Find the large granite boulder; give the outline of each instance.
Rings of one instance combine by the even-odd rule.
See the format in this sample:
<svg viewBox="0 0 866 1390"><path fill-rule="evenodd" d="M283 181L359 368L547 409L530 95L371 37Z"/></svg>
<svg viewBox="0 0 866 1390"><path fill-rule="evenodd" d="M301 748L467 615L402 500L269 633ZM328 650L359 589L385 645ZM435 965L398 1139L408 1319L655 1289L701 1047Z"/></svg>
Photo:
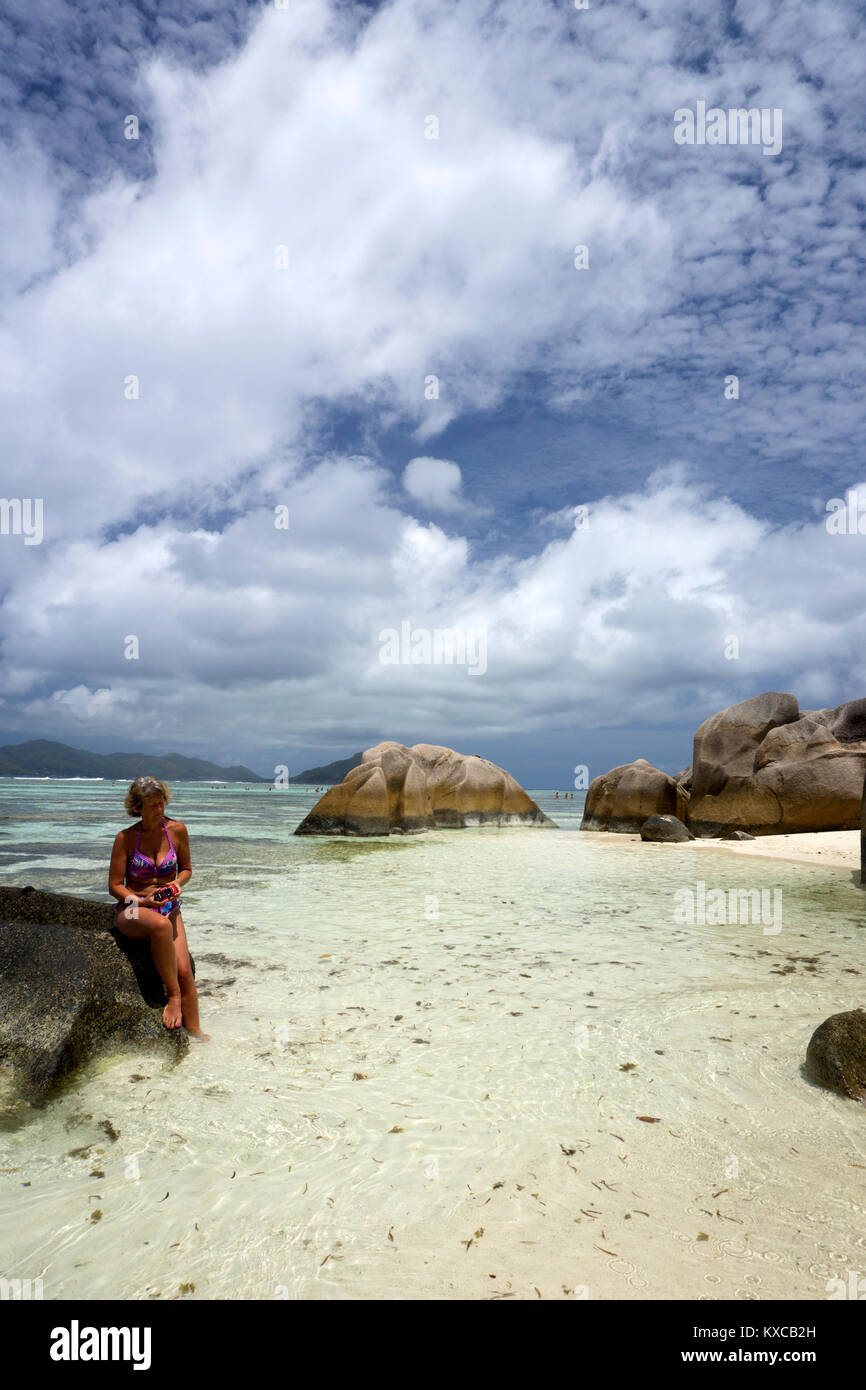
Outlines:
<svg viewBox="0 0 866 1390"><path fill-rule="evenodd" d="M26 888L0 888L0 1115L11 1116L48 1097L79 1065L110 1052L155 1049L170 1058L180 1058L190 1043L185 1029L165 1030L161 1019L166 994L151 957L149 941L128 939L114 929L114 905Z"/></svg>
<svg viewBox="0 0 866 1390"><path fill-rule="evenodd" d="M723 710L703 722L695 734L692 764L673 779L641 759L596 778L589 787L581 830L639 831L643 821L652 815L675 815L697 836L716 837L737 829L751 835L862 828L866 883L866 812L862 811L866 757L866 699L851 701L832 709L801 711L793 694L767 692Z"/></svg>
<svg viewBox="0 0 866 1390"><path fill-rule="evenodd" d="M417 743L411 748L388 740L364 752L361 764L348 772L341 783L327 790L296 830L300 835L342 835L359 836L420 833L433 828L457 828L480 825L555 825L506 771L477 755L463 755L444 747Z"/></svg>
<svg viewBox="0 0 866 1390"><path fill-rule="evenodd" d="M860 1008L830 1016L814 1032L808 1045L805 1066L810 1075L821 1084L859 1101L866 1101L866 1011Z"/></svg>
<svg viewBox="0 0 866 1390"><path fill-rule="evenodd" d="M770 730L793 722L800 717L796 698L792 695L769 692L729 707L704 721L695 733L692 767L692 794L695 799L719 793L732 776L750 776L754 770L756 751Z"/></svg>
<svg viewBox="0 0 866 1390"><path fill-rule="evenodd" d="M647 819L641 827L640 834L642 841L662 843L681 843L691 841L696 838L679 819L672 815L662 815L654 814Z"/></svg>
<svg viewBox="0 0 866 1390"><path fill-rule="evenodd" d="M680 783L642 758L634 762L617 767L593 780L588 789L580 830L639 833L644 823L653 815L672 815L684 822L690 795Z"/></svg>
<svg viewBox="0 0 866 1390"><path fill-rule="evenodd" d="M770 691L714 715L700 726L694 740L693 776L687 823L699 835L715 835L727 829L743 829L755 834L859 828L866 756L866 700L851 701L832 710L800 712L795 696Z"/></svg>

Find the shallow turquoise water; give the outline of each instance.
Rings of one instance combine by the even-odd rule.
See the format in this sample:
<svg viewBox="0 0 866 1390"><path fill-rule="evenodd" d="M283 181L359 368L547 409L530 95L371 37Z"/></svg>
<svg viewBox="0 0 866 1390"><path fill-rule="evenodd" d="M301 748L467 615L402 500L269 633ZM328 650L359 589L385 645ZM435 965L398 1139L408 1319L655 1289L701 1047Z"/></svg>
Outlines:
<svg viewBox="0 0 866 1390"><path fill-rule="evenodd" d="M173 1069L140 1054L94 1067L47 1110L1 1140L0 1250L6 1277L43 1277L46 1298L489 1297L495 1257L521 1297L542 1279L546 1298L586 1282L598 1297L825 1297L825 1279L866 1267L866 1120L862 1108L810 1085L799 1070L811 1030L828 1014L863 1003L862 892L847 872L758 860L704 848L640 845L624 837L577 834L582 804L533 793L560 830L488 828L381 840L310 839L291 835L316 794L179 785L170 810L190 827L194 877L184 896L184 920L198 969L203 1025L213 1037ZM125 820L122 785L0 782L0 880L102 897L111 841ZM781 889L780 932L752 923L679 925L676 889L709 886ZM485 1270L458 1243L458 1229L471 1236L483 1203Z"/></svg>

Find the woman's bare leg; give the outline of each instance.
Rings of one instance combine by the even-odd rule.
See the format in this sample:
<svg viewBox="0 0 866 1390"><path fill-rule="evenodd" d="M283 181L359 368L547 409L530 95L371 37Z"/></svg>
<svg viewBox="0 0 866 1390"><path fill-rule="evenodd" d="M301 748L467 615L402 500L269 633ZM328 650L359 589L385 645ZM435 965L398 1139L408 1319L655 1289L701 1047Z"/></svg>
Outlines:
<svg viewBox="0 0 866 1390"><path fill-rule="evenodd" d="M209 1036L202 1032L200 1024L198 999L194 977L192 972L185 930L180 909L176 909L170 916L174 921L175 935L174 941L181 998L183 1024L189 1033L201 1041L210 1041Z"/></svg>
<svg viewBox="0 0 866 1390"><path fill-rule="evenodd" d="M128 937L149 939L152 957L166 991L167 1001L163 1013L163 1023L167 1029L173 1030L181 1026L182 1018L181 991L178 976L178 967L173 938L173 927L167 917L150 909L139 906L133 915L127 916L127 912L132 913L132 905L128 908L121 904L117 909L115 921L118 930Z"/></svg>

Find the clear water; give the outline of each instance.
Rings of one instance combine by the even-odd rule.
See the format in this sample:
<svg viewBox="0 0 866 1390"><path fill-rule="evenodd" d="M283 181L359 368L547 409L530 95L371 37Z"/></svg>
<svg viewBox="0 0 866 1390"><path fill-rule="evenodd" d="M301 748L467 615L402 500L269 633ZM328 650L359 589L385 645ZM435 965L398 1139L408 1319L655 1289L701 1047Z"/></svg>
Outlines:
<svg viewBox="0 0 866 1390"><path fill-rule="evenodd" d="M178 1067L135 1052L88 1069L45 1111L0 1136L0 1274L42 1280L45 1298L566 1298L587 1289L590 1298L827 1298L826 1280L866 1274L866 1112L809 1082L800 1071L810 1033L826 1015L864 1003L862 891L847 872L577 832L582 804L532 792L559 830L485 828L379 840L310 839L291 835L316 793L178 784L171 810L190 827L194 877L184 896L184 921L197 968L206 1045L193 1045ZM0 782L0 881L103 897L112 837L124 823L122 783ZM777 935L757 924L679 925L674 892L701 879L710 887L782 888L784 921Z"/></svg>

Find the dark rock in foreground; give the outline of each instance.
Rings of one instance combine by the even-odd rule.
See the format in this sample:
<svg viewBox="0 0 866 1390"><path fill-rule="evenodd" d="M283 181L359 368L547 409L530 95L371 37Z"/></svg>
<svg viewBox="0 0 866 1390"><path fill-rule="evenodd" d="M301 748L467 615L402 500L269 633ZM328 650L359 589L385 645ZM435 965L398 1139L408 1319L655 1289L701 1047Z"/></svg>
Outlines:
<svg viewBox="0 0 866 1390"><path fill-rule="evenodd" d="M641 840L645 841L665 843L680 843L693 840L696 838L679 819L672 815L661 815L655 814L647 818L640 829Z"/></svg>
<svg viewBox="0 0 866 1390"><path fill-rule="evenodd" d="M83 1064L111 1052L156 1048L170 1058L182 1057L190 1041L184 1028L169 1032L161 1022L166 993L153 963L148 940L130 940L115 930L113 905L27 888L0 888L0 1112L9 1114L49 1097L70 1073Z"/></svg>
<svg viewBox="0 0 866 1390"><path fill-rule="evenodd" d="M462 755L446 747L418 744L410 748L395 742L384 742L364 752L361 764L348 772L342 783L326 791L296 830L294 834L364 836L419 833L436 828L461 828L480 825L516 825L555 826L509 773L477 755Z"/></svg>
<svg viewBox="0 0 866 1390"><path fill-rule="evenodd" d="M732 841L751 841L757 837L745 831L737 829L725 833L720 836L721 840Z"/></svg>
<svg viewBox="0 0 866 1390"><path fill-rule="evenodd" d="M805 1066L811 1076L820 1083L858 1101L866 1101L866 1012L862 1008L829 1016L814 1032L808 1045Z"/></svg>

